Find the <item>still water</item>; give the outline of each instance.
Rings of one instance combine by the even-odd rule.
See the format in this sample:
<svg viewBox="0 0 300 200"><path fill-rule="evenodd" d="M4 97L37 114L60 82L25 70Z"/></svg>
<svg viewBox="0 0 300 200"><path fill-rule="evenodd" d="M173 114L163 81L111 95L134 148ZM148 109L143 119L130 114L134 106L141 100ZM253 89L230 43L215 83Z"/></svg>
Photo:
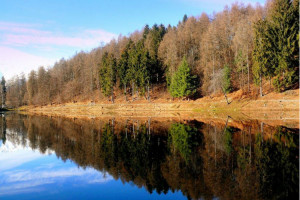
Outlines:
<svg viewBox="0 0 300 200"><path fill-rule="evenodd" d="M284 126L266 122L254 121L236 121L230 117L224 120L201 120L163 119L157 120L153 118L131 119L104 118L100 119L84 119L23 115L15 113L5 113L0 115L0 199L155 199L298 199L299 193L299 130L296 125Z"/></svg>

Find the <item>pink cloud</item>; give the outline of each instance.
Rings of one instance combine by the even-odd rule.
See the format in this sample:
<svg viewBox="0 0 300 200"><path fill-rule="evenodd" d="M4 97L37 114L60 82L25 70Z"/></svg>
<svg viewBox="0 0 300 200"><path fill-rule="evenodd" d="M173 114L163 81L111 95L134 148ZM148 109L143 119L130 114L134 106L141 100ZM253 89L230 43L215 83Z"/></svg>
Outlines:
<svg viewBox="0 0 300 200"><path fill-rule="evenodd" d="M12 48L1 46L0 47L0 70L4 76L8 79L23 72L27 75L31 70L35 69L35 70L40 66L49 66L54 64L55 60L26 53Z"/></svg>
<svg viewBox="0 0 300 200"><path fill-rule="evenodd" d="M222 6L223 7L227 5L227 6L231 6L233 3L240 2L244 4L244 5L248 5L249 4L253 6L254 6L258 5L256 4L261 2L264 0L245 0L241 1L235 0L225 0L227 1L221 0L178 0L184 3L192 3L197 6L210 5Z"/></svg>
<svg viewBox="0 0 300 200"><path fill-rule="evenodd" d="M84 31L80 33L79 32L77 36L56 36L52 34L53 35L43 35L21 34L8 34L4 35L4 38L2 44L7 45L16 45L18 46L23 45L21 46L30 45L54 45L74 47L80 47L84 48L89 47L95 47L98 45L102 42L109 42L112 38L116 37L116 35L105 31L99 30L87 30L89 31Z"/></svg>
<svg viewBox="0 0 300 200"><path fill-rule="evenodd" d="M5 45L17 46L38 45L49 45L75 47L87 48L95 47L102 42L106 43L110 41L111 39L116 38L116 35L112 33L100 29L92 30L82 30L71 35L66 35L62 33L40 30L37 25L23 24L3 22L0 22L0 35L2 39L0 39L0 44Z"/></svg>
<svg viewBox="0 0 300 200"><path fill-rule="evenodd" d="M3 31L11 33L21 34L25 34L42 35L49 34L52 32L47 31L39 30L35 28L34 29L35 25L23 24L14 23L4 22L0 22L0 31Z"/></svg>
<svg viewBox="0 0 300 200"><path fill-rule="evenodd" d="M114 34L100 29L89 30L91 29L81 30L70 34L68 33L55 31L43 30L44 25L28 24L24 24L5 22L0 22L0 70L5 77L10 78L14 75L20 74L21 72L28 73L33 69L36 69L40 66L52 66L54 62L62 57L67 57L73 54L77 51L84 50L89 50L98 46L102 43L107 43L112 39L118 37Z"/></svg>

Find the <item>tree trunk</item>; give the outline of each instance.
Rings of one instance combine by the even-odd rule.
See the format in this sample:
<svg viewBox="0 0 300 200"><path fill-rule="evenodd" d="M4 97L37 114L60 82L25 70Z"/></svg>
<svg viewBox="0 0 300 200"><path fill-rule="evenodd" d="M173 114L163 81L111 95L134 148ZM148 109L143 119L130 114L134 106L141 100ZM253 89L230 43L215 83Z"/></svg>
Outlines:
<svg viewBox="0 0 300 200"><path fill-rule="evenodd" d="M223 133L223 135L224 135L228 125L229 118L232 118L229 116L227 116L227 118L225 126Z"/></svg>
<svg viewBox="0 0 300 200"><path fill-rule="evenodd" d="M151 118L149 118L148 121L148 133L150 136L151 132Z"/></svg>
<svg viewBox="0 0 300 200"><path fill-rule="evenodd" d="M147 87L148 87L148 94L147 99L150 103L150 96L149 87L149 83Z"/></svg>
<svg viewBox="0 0 300 200"><path fill-rule="evenodd" d="M263 143L264 130L263 127L264 127L264 123L262 122L261 122L261 128L262 140Z"/></svg>
<svg viewBox="0 0 300 200"><path fill-rule="evenodd" d="M128 127L128 118L126 121L126 128L125 129L126 137L127 139L127 135L128 129L127 131Z"/></svg>
<svg viewBox="0 0 300 200"><path fill-rule="evenodd" d="M114 102L114 91L112 87L111 92L111 100L113 104Z"/></svg>
<svg viewBox="0 0 300 200"><path fill-rule="evenodd" d="M215 149L214 147L215 159L215 167L216 165L216 155L217 157L216 153L217 155L216 151L217 147L216 149L217 140L216 133L217 135L216 124L214 127L214 138L215 136L214 141L214 145Z"/></svg>
<svg viewBox="0 0 300 200"><path fill-rule="evenodd" d="M3 90L1 86L1 96L2 96L1 99L2 97L1 104L1 108L4 108L4 98L3 91L2 90Z"/></svg>
<svg viewBox="0 0 300 200"><path fill-rule="evenodd" d="M250 92L250 74L249 63L248 50L249 50L248 47L249 48L247 44L247 64L248 76L248 92Z"/></svg>
<svg viewBox="0 0 300 200"><path fill-rule="evenodd" d="M263 96L262 87L262 76L260 72L260 96L262 97Z"/></svg>
<svg viewBox="0 0 300 200"><path fill-rule="evenodd" d="M222 87L221 86L221 90L222 90L227 103L228 106L230 103L228 100L226 93Z"/></svg>
<svg viewBox="0 0 300 200"><path fill-rule="evenodd" d="M213 83L214 93L214 95L216 91L215 84L215 79L214 81L215 77L215 57L213 57L213 81L214 79Z"/></svg>
<svg viewBox="0 0 300 200"><path fill-rule="evenodd" d="M132 84L132 98L134 95L134 81Z"/></svg>
<svg viewBox="0 0 300 200"><path fill-rule="evenodd" d="M112 134L114 134L114 119L112 119Z"/></svg>
<svg viewBox="0 0 300 200"><path fill-rule="evenodd" d="M126 88L126 84L124 84L124 90L125 100L127 103L127 94L126 91L127 93Z"/></svg>
<svg viewBox="0 0 300 200"><path fill-rule="evenodd" d="M251 164L251 156L252 152L251 145L251 128L249 125L249 135L250 139L250 143L249 147L250 145L249 153L250 157L249 161Z"/></svg>
<svg viewBox="0 0 300 200"><path fill-rule="evenodd" d="M243 65L242 68L242 78L241 76L242 82L242 91L244 91L244 78L243 74L244 76L243 71Z"/></svg>

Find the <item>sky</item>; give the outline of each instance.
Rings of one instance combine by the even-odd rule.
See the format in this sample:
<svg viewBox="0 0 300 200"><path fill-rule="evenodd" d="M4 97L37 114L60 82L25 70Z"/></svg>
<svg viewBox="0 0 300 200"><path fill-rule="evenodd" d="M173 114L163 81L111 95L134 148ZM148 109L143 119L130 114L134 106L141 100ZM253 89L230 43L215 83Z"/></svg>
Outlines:
<svg viewBox="0 0 300 200"><path fill-rule="evenodd" d="M116 38L121 34L126 36L136 30L141 30L147 24L151 26L154 24L175 25L183 18L184 14L191 16L200 16L203 11L210 15L214 12L222 11L226 5L230 5L237 0L108 0L53 0L49 1L33 0L0 0L0 78L3 74L6 80L22 73L28 74L32 69L36 70L39 66L50 67L57 61L63 58L67 59L81 51L89 51L110 41L111 39ZM263 5L266 0L245 0L240 2L255 5L258 3Z"/></svg>

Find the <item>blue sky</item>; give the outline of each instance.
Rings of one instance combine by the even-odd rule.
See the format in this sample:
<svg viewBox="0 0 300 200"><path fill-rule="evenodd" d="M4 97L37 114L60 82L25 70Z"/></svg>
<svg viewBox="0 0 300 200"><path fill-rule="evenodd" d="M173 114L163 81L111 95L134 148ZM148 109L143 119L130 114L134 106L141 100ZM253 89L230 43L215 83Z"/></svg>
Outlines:
<svg viewBox="0 0 300 200"><path fill-rule="evenodd" d="M225 1L217 0L128 0L113 0L107 1L101 0L53 0L49 1L33 0L1 0L0 13L0 73L9 78L24 71L26 75L32 69L36 69L42 65L46 67L51 66L62 57L69 58L77 52L82 50L87 51L109 41L113 38L116 38L119 34L126 35L138 29L140 30L146 24L152 25L157 23L176 25L182 18L184 14L198 16L203 12L210 14L220 11L227 5L232 4L236 0L229 0ZM264 0L247 0L242 2L246 4L250 3L254 6L257 2L264 5Z"/></svg>

